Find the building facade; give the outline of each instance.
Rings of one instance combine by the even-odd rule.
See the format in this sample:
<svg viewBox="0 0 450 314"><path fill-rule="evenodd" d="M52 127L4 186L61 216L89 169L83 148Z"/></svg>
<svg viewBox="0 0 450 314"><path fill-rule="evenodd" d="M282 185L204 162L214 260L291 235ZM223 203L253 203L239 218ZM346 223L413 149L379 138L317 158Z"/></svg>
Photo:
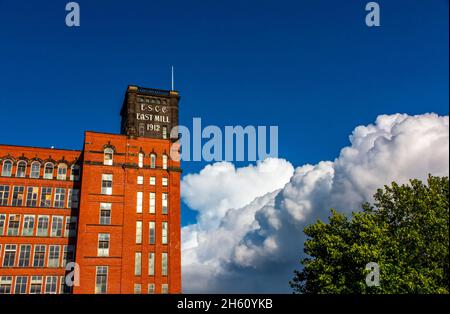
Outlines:
<svg viewBox="0 0 450 314"><path fill-rule="evenodd" d="M181 293L180 194L180 162L170 158L173 142L168 135L178 122L178 106L179 96L177 92L129 86L125 95L122 110L121 134L110 134L86 131L82 151L0 145L0 293L73 293L78 294L111 293L115 294L150 293ZM70 284L75 279L75 285Z"/></svg>

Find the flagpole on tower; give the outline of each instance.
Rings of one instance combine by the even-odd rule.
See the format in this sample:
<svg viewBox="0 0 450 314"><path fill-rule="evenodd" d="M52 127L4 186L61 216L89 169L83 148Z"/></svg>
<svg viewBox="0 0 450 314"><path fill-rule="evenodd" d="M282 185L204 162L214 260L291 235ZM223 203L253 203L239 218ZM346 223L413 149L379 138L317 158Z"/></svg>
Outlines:
<svg viewBox="0 0 450 314"><path fill-rule="evenodd" d="M173 92L174 88L174 68L172 64L171 71L171 89Z"/></svg>

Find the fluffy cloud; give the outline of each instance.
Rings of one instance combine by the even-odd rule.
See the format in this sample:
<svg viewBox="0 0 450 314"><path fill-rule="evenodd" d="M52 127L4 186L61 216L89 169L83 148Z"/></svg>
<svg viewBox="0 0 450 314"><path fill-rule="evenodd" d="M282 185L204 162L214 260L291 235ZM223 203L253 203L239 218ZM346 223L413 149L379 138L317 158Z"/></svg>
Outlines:
<svg viewBox="0 0 450 314"><path fill-rule="evenodd" d="M448 116L442 117L432 114L413 116L397 114L379 116L374 124L356 127L350 137L351 145L342 149L338 158L333 161L324 161L314 165L305 165L293 170L292 165L285 160L270 159L248 167L236 169L232 164L224 162L205 167L199 174L184 176L182 183L182 198L191 208L199 212L198 223L182 228L183 254L183 278L184 292L289 292L288 282L291 278L293 269L299 268L298 260L302 257L304 237L302 230L306 225L327 217L331 207L346 212L358 210L362 202L369 201L377 188L394 181L405 183L411 178L426 179L428 173L435 175L449 175L449 125Z"/></svg>

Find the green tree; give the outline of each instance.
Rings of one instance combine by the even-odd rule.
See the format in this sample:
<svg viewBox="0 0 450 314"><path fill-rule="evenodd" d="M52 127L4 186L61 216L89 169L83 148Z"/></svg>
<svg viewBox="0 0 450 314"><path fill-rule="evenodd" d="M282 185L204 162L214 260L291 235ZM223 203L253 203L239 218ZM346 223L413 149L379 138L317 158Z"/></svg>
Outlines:
<svg viewBox="0 0 450 314"><path fill-rule="evenodd" d="M419 180L411 180L409 185L399 185L395 183L378 190L374 196L374 204L363 203L362 212L352 213L351 219L332 209L328 224L320 221L306 227L303 232L308 236L303 249L308 256L300 261L304 268L295 271L295 275L290 284L295 293L449 293L449 178L429 176L426 185ZM368 262L378 263L380 275L379 286L367 286L366 277L370 271L365 268Z"/></svg>

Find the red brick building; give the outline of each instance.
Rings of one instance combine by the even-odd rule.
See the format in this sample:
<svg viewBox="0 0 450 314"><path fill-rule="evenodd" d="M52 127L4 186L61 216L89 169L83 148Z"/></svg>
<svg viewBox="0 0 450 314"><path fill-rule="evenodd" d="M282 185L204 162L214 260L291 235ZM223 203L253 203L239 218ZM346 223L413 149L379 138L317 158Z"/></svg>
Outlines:
<svg viewBox="0 0 450 314"><path fill-rule="evenodd" d="M168 134L178 122L178 106L179 96L177 92L128 86L121 113L122 118L121 135L86 131L82 151L0 145L0 293L181 293L180 200L180 162L170 159L170 150L173 142ZM74 261L78 265L79 281L74 286L66 285L66 274L74 268L65 266Z"/></svg>

